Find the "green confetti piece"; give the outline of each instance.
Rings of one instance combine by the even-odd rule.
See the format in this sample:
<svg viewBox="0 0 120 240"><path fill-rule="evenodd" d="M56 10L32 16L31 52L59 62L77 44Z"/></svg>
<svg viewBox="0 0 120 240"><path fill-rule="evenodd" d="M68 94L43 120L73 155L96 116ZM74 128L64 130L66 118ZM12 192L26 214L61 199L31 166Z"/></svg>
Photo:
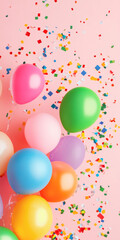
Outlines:
<svg viewBox="0 0 120 240"><path fill-rule="evenodd" d="M109 145L109 148L112 148L112 145Z"/></svg>
<svg viewBox="0 0 120 240"><path fill-rule="evenodd" d="M104 234L104 237L107 237L107 234Z"/></svg>
<svg viewBox="0 0 120 240"><path fill-rule="evenodd" d="M38 15L36 18L35 16L35 20L38 20Z"/></svg>
<svg viewBox="0 0 120 240"><path fill-rule="evenodd" d="M110 63L115 63L115 60L110 60Z"/></svg>
<svg viewBox="0 0 120 240"><path fill-rule="evenodd" d="M57 92L61 92L62 90L57 89Z"/></svg>
<svg viewBox="0 0 120 240"><path fill-rule="evenodd" d="M101 110L104 110L106 108L106 104L104 102L101 107Z"/></svg>
<svg viewBox="0 0 120 240"><path fill-rule="evenodd" d="M101 185L100 187L100 191L102 191L103 193L104 189Z"/></svg>
<svg viewBox="0 0 120 240"><path fill-rule="evenodd" d="M66 51L66 49L63 45L61 48L61 50Z"/></svg>
<svg viewBox="0 0 120 240"><path fill-rule="evenodd" d="M111 48L114 48L114 45L112 45Z"/></svg>
<svg viewBox="0 0 120 240"><path fill-rule="evenodd" d="M71 24L70 29L73 29L73 26Z"/></svg>
<svg viewBox="0 0 120 240"><path fill-rule="evenodd" d="M85 172L81 172L81 174L85 175Z"/></svg>
<svg viewBox="0 0 120 240"><path fill-rule="evenodd" d="M61 214L65 213L64 212L64 209L61 209Z"/></svg>
<svg viewBox="0 0 120 240"><path fill-rule="evenodd" d="M7 112L6 117L8 117L8 113Z"/></svg>
<svg viewBox="0 0 120 240"><path fill-rule="evenodd" d="M45 19L48 19L48 16L45 16Z"/></svg>
<svg viewBox="0 0 120 240"><path fill-rule="evenodd" d="M54 74L54 77L57 77L58 75L59 74Z"/></svg>
<svg viewBox="0 0 120 240"><path fill-rule="evenodd" d="M87 221L88 225L91 221L89 220Z"/></svg>

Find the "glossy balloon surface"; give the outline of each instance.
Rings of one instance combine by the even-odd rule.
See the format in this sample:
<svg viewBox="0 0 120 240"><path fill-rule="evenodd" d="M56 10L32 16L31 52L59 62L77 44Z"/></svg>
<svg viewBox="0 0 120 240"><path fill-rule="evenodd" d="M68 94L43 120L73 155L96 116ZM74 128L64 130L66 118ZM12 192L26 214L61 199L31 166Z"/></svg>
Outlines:
<svg viewBox="0 0 120 240"><path fill-rule="evenodd" d="M40 95L39 94L42 92L45 82L43 73L41 71L39 68L31 64L21 64L23 65L19 65L13 74L11 81L11 86L10 86L13 97L16 103L20 104L24 104L30 102Z"/></svg>
<svg viewBox="0 0 120 240"><path fill-rule="evenodd" d="M46 154L48 153L55 148L59 141L61 136L61 129L59 123L56 118L51 115L47 113L41 113L37 114L28 119L28 120L25 127L25 136L28 143L32 148L35 148L45 153Z"/></svg>
<svg viewBox="0 0 120 240"><path fill-rule="evenodd" d="M0 240L18 240L18 239L12 231L6 228L0 226Z"/></svg>
<svg viewBox="0 0 120 240"><path fill-rule="evenodd" d="M13 145L9 137L4 133L0 131L0 176L1 176L6 172L8 163L10 159L14 153L14 150Z"/></svg>
<svg viewBox="0 0 120 240"><path fill-rule="evenodd" d="M101 104L99 99L96 93L90 89L85 87L78 87L69 91L64 97L60 106L60 116L63 127L69 132L78 132L83 130L91 126L97 119L100 113L101 108Z"/></svg>
<svg viewBox="0 0 120 240"><path fill-rule="evenodd" d="M50 180L52 173L52 167L50 161L46 155L38 150L29 148L25 149L23 149L15 153L11 159L10 159L7 170L7 174L9 183L14 191L17 193L22 194L30 194L35 193L39 191L47 185Z"/></svg>
<svg viewBox="0 0 120 240"><path fill-rule="evenodd" d="M56 202L63 201L72 196L76 189L77 185L77 176L73 168L69 165L64 162L54 161L56 162L52 162L52 168L53 170L51 179L47 186L40 192L41 196L50 202Z"/></svg>
<svg viewBox="0 0 120 240"><path fill-rule="evenodd" d="M79 167L83 161L84 160L85 152L85 147L82 141L78 138L74 136L65 136L61 138L58 144L55 149L53 149L50 153L50 161L60 161L65 162L72 166L75 169Z"/></svg>
<svg viewBox="0 0 120 240"><path fill-rule="evenodd" d="M21 240L38 240L42 238L50 230L52 223L52 219L53 219L52 215L52 211L50 206L46 200L39 196L33 195L31 196L27 196L17 202L15 207L13 211L12 220L12 226L14 231L19 238Z"/></svg>

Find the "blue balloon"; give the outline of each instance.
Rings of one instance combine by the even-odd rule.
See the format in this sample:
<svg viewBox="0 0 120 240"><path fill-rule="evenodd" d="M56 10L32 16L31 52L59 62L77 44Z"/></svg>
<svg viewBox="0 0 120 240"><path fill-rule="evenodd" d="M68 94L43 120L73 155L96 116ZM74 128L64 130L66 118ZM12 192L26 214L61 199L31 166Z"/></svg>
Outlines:
<svg viewBox="0 0 120 240"><path fill-rule="evenodd" d="M50 161L46 155L40 151L35 149L30 148L26 148L19 151L14 154L10 160L8 166L7 171L7 175L9 183L12 188L16 193L21 194L32 194L37 192L41 190L47 185L51 178L52 174L52 167Z"/></svg>

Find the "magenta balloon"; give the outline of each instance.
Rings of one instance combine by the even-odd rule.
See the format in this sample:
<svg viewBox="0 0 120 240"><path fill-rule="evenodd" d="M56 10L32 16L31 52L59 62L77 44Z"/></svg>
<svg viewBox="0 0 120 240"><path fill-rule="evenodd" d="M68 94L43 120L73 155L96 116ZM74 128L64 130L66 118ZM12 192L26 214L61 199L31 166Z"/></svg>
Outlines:
<svg viewBox="0 0 120 240"><path fill-rule="evenodd" d="M3 204L1 196L0 197L0 220L2 218L3 214Z"/></svg>
<svg viewBox="0 0 120 240"><path fill-rule="evenodd" d="M21 64L23 65L19 65L15 71L11 80L11 86L10 86L12 93L14 101L19 104L24 104L30 102L39 96L39 95L42 91L45 83L44 76L40 69L31 64Z"/></svg>
<svg viewBox="0 0 120 240"><path fill-rule="evenodd" d="M50 152L50 160L53 161L62 161L68 163L70 165L75 169L79 167L83 161L84 160L85 152L85 148L83 142L78 138L74 136L64 136L66 137L62 137L59 142L55 149Z"/></svg>

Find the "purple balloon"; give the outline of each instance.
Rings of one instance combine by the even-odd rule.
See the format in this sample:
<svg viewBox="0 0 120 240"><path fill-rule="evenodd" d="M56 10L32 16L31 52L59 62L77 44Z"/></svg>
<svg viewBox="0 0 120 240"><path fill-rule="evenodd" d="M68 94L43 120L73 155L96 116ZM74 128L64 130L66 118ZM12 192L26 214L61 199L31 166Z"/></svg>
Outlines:
<svg viewBox="0 0 120 240"><path fill-rule="evenodd" d="M1 196L0 197L0 219L2 219L3 215L3 204Z"/></svg>
<svg viewBox="0 0 120 240"><path fill-rule="evenodd" d="M61 161L65 162L70 165L75 169L79 167L83 161L84 160L85 152L85 147L82 141L78 138L74 136L64 136L66 137L62 137L59 142L55 149L50 152L50 160L53 161Z"/></svg>

